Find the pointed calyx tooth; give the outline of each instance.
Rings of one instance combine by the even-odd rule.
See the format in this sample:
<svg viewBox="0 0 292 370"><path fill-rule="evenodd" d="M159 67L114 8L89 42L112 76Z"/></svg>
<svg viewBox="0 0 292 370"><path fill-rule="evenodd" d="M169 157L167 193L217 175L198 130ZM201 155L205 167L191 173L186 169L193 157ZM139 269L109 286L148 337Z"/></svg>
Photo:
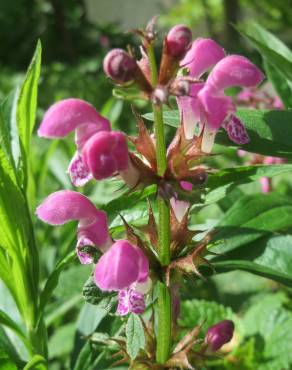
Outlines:
<svg viewBox="0 0 292 370"><path fill-rule="evenodd" d="M138 131L138 136L136 137L129 137L129 140L134 144L137 151L140 154L144 157L149 164L152 170L156 171L157 167L156 156L156 150L155 143L153 139L150 135L147 129L141 116L134 110L133 111L136 119Z"/></svg>
<svg viewBox="0 0 292 370"><path fill-rule="evenodd" d="M187 181L195 185L203 185L207 178L207 173L205 168L198 166L203 158L206 154L201 151L201 137L190 140L185 138L183 127L179 127L177 131L175 136L168 148L167 155L168 164L167 173L167 177L182 181Z"/></svg>
<svg viewBox="0 0 292 370"><path fill-rule="evenodd" d="M146 235L146 236L151 244L154 248L155 249L157 249L158 237L157 224L153 213L153 209L151 205L150 201L148 201L148 221L147 225L139 226L137 228Z"/></svg>
<svg viewBox="0 0 292 370"><path fill-rule="evenodd" d="M168 286L170 281L170 276L171 270L175 269L180 271L186 274L195 274L201 279L205 281L206 279L199 270L199 266L206 265L213 269L213 267L210 263L204 256L206 254L207 246L211 239L211 232L205 236L201 242L194 246L195 249L192 249L186 256L173 260L168 267L166 273L166 279Z"/></svg>

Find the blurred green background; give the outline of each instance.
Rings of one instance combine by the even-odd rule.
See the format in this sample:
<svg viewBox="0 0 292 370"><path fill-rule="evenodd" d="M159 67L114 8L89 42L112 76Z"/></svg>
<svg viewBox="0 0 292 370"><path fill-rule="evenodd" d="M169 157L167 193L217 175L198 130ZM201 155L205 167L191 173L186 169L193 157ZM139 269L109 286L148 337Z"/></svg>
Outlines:
<svg viewBox="0 0 292 370"><path fill-rule="evenodd" d="M39 92L37 127L45 110L57 100L70 97L78 97L89 101L104 115L110 118L114 128L119 128L129 132L134 130L135 125L129 104L116 100L112 96L112 87L102 72L103 56L113 47L126 48L128 44L137 42L127 30L145 25L152 16L159 15L160 37L164 35L164 30L178 23L184 23L191 27L195 37L212 37L228 51L246 55L260 66L262 62L260 55L252 49L232 26L237 23L244 24L251 20L258 22L276 35L288 45L292 47L292 0L94 0L0 0L0 101L10 94L22 79L39 38L43 43L43 60ZM95 308L84 304L81 294L83 285L90 273L90 268L76 264L64 272L46 313L46 322L49 328L50 370L70 369L75 361L86 336L100 324L95 319ZM292 293L271 281L242 272L235 272L221 275L211 279L208 285L198 281L190 281L182 293L186 299L193 298L193 291L196 286L196 298L216 301L229 306L239 314L249 307L249 302L259 302L263 294L279 291L285 297ZM75 149L72 139L57 141L39 139L35 134L32 149L32 177L30 193L32 213L37 204L51 192L64 188L73 188L65 171ZM59 260L74 248L76 225L69 224L57 229L35 220L36 224L36 236L41 252L41 273L44 281ZM87 185L83 190L98 206L117 196L116 191L120 185L112 182L104 181ZM216 222L224 213L218 205L212 205L192 217L193 224ZM226 149L225 154L217 162L217 166L230 166L241 163L234 150ZM131 221L146 217L146 207L140 205L123 214ZM13 313L15 309L6 289L0 284L1 306ZM291 182L276 178L273 185L278 192L291 195L292 187ZM260 184L255 183L242 187L244 193L260 192ZM282 300L290 310L291 303L274 295L281 306ZM118 216L111 226L122 224ZM107 320L99 330L107 330Z"/></svg>

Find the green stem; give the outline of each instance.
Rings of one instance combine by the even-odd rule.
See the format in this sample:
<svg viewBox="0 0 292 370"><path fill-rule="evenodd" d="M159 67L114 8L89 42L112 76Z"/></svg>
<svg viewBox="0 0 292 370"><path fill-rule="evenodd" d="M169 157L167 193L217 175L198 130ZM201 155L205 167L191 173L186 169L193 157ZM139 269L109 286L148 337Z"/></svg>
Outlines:
<svg viewBox="0 0 292 370"><path fill-rule="evenodd" d="M158 303L157 305L158 327L156 339L157 344L156 353L156 359L158 363L163 364L168 360L170 352L171 340L171 298L170 293L165 281L161 282L158 282ZM161 265L166 267L170 262L170 215L169 202L159 198L158 201L158 253ZM162 106L153 104L155 137L156 139L156 149L157 171L158 175L163 177L167 166L166 146L165 139L163 117L163 111ZM155 88L158 80L157 69L153 47L153 46L149 44L148 49L149 62L151 69L152 83Z"/></svg>

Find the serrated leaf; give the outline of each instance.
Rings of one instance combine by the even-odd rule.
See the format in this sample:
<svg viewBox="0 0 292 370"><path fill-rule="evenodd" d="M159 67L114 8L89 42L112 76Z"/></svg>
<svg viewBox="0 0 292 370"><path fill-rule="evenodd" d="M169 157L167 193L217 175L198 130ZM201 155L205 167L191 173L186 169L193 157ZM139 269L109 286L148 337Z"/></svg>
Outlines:
<svg viewBox="0 0 292 370"><path fill-rule="evenodd" d="M117 294L115 293L102 292L96 285L93 278L91 276L86 282L83 288L83 296L86 301L92 305L96 305L98 308L106 310L108 312L111 310L116 303L117 299Z"/></svg>
<svg viewBox="0 0 292 370"><path fill-rule="evenodd" d="M132 314L131 314L128 319L126 327L126 340L127 352L131 358L131 359L135 359L140 349L143 349L145 345L145 338L143 326L141 321L138 315Z"/></svg>
<svg viewBox="0 0 292 370"><path fill-rule="evenodd" d="M246 183L260 179L262 177L266 177L270 178L279 175L291 172L292 174L292 164L283 164L281 165L263 165L245 166L241 166L230 168L222 169L215 173L208 176L206 187L213 189L214 188L218 189L218 187L233 183L234 184L241 184Z"/></svg>
<svg viewBox="0 0 292 370"><path fill-rule="evenodd" d="M216 302L201 300L194 299L182 302L181 307L181 311L179 320L179 324L185 327L189 330L195 327L200 324L203 324L200 333L200 337L204 337L206 332L209 327L223 320L227 319L231 320L235 322L236 328L241 330L239 327L238 320L236 316L229 307L226 307Z"/></svg>
<svg viewBox="0 0 292 370"><path fill-rule="evenodd" d="M232 271L238 269L248 271L261 276L269 278L291 287L292 285L292 236L288 235L281 236L278 235L274 236L268 236L244 245L230 253L212 259L212 264L217 272L223 272Z"/></svg>
<svg viewBox="0 0 292 370"><path fill-rule="evenodd" d="M273 156L277 157L292 158L292 144L290 139L292 136L292 111L268 110L257 110L239 109L236 114L237 114L244 124L248 132L250 138L250 142L241 147L245 150L254 153ZM180 123L179 112L175 110L171 111L165 111L163 115L164 119L164 123L174 127L178 127ZM216 143L227 146L234 147L239 147L229 139L226 133L221 129L216 136ZM153 113L144 115L145 118L153 121Z"/></svg>
<svg viewBox="0 0 292 370"><path fill-rule="evenodd" d="M263 236L273 232L283 230L292 226L292 220L291 216L292 210L292 201L290 198L274 193L268 194L256 194L244 196L235 203L227 212L217 227L218 231L213 240L211 246L212 251L219 254L229 252L243 245L251 242Z"/></svg>
<svg viewBox="0 0 292 370"><path fill-rule="evenodd" d="M286 300L282 293L277 293L264 296L260 295L258 300L248 309L243 318L243 322L245 330L245 336L254 338L258 347L262 346L261 351L258 350L259 364L255 368L262 370L269 370L290 369L292 364L292 354L291 350L292 334L292 313L285 309L283 306Z"/></svg>

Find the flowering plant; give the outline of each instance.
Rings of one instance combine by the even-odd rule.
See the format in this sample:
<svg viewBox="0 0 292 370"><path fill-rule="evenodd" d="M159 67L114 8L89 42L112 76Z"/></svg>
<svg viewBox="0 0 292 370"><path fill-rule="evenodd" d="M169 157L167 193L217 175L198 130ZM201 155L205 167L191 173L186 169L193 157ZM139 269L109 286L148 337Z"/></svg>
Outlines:
<svg viewBox="0 0 292 370"><path fill-rule="evenodd" d="M113 129L111 122L87 102L77 98L64 99L53 104L44 114L38 130L38 137L52 139L63 138L74 131L76 151L68 165L68 171L74 190L57 190L40 202L35 212L38 219L50 225L62 225L77 221L75 252L65 256L49 277L39 295L38 251L34 243L29 207L29 157L32 123L23 116L22 126L18 123L20 157L16 157L4 124L0 157L4 188L15 198L16 208L11 210L5 196L0 193L4 211L1 215L5 233L1 247L1 277L13 296L26 324L25 333L4 313L2 322L17 333L27 347L30 359L27 370L38 364L46 368L47 349L44 311L62 270L77 257L81 265L90 265L89 278L83 288L84 299L102 311L102 315L116 318L120 324L118 332L99 336L93 334L85 338L86 344L105 346L117 358L108 365L113 367L123 364L130 369L189 369L202 368L233 363L229 354L244 340L237 318L229 312L210 318L207 314L192 318L186 329L183 324L187 305L180 302L187 283L201 281L206 284L207 276L240 268L291 286L292 278L289 268L292 258L291 251L286 250L288 263L281 258L278 266L271 256L282 254L281 247L290 243L292 237L283 233L292 226L290 214L292 203L289 197L275 193L243 195L237 185L291 171L291 165L285 161L260 162L232 168L216 169L213 158L221 156L216 143L271 157L292 158L292 146L276 127L281 119L288 121L292 114L287 111L237 110L237 101L227 92L232 86L244 89L241 95L260 85L265 77L259 68L244 56L227 54L215 40L200 38L193 41L191 29L183 25L176 25L165 34L159 64L154 47L159 43L154 19L142 30L133 30L141 41L139 57L133 50L112 49L104 59L104 72L114 86L114 95L127 100L143 100L152 108L152 112L142 115L132 108L138 129L135 137ZM122 195L99 207L81 192L85 184L105 182L120 181ZM217 202L225 213L218 223L191 226L195 213ZM35 104L33 93L29 98L29 85L38 79L40 64L40 46L18 99L20 118L24 95ZM121 213L136 203L146 203L147 198L146 216L137 222ZM88 350L85 346L74 368L79 369ZM166 137L166 125L175 126L176 132ZM116 228L112 216L120 217L121 223ZM12 281L8 276L9 267L12 272ZM87 368L96 368L91 361Z"/></svg>

